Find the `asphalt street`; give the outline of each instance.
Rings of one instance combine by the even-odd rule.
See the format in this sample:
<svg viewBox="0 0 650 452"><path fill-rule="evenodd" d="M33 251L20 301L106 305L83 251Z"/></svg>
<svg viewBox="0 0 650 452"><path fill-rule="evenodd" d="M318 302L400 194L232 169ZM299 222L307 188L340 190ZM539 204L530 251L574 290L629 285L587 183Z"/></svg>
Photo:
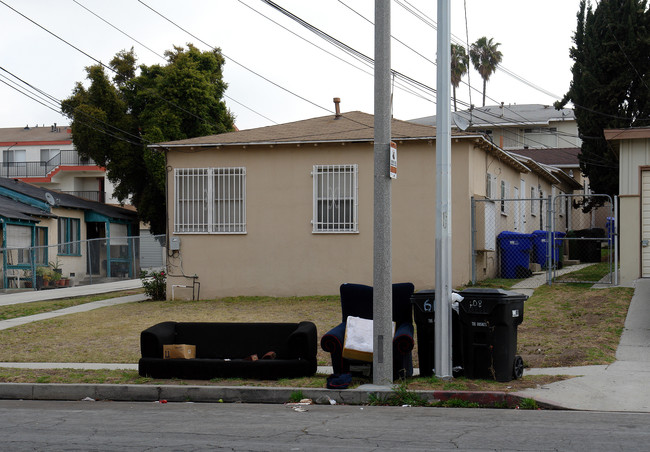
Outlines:
<svg viewBox="0 0 650 452"><path fill-rule="evenodd" d="M583 451L618 451L647 450L650 439L650 413L624 413L472 409L311 405L306 408L267 404L92 402L0 401L0 428L3 450L14 451L42 450L53 451L141 451L145 450L168 451L234 450L259 451L325 451L428 450L445 451L452 450L553 451L560 450Z"/></svg>

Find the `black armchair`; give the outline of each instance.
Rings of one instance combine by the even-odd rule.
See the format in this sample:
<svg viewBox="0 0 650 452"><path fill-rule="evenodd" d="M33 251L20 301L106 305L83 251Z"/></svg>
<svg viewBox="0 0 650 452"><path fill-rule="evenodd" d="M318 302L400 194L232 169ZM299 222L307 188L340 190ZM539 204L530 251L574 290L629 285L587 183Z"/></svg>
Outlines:
<svg viewBox="0 0 650 452"><path fill-rule="evenodd" d="M323 350L330 353L334 374L350 373L350 364L356 362L342 357L346 323L348 316L354 316L373 320L373 287L359 284L341 284L340 289L342 316L342 322L323 336L321 340L321 346ZM392 310L392 317L396 325L395 334L393 340L393 373L395 379L411 376L413 372L412 357L414 328L412 321L412 309L410 299L414 291L414 285L410 283L399 283L392 286L393 297Z"/></svg>

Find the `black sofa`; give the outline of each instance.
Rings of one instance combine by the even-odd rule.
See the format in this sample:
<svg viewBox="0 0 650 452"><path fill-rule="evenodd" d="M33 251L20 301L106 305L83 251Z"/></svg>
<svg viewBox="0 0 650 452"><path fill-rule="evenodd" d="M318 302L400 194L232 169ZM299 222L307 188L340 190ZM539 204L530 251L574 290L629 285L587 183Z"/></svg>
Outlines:
<svg viewBox="0 0 650 452"><path fill-rule="evenodd" d="M352 360L345 359L342 355L347 317L352 316L368 319L373 319L373 288L367 285L346 283L340 286L342 322L324 335L321 339L321 348L325 351L330 353L334 374L350 373L350 364L361 364ZM415 286L411 283L398 283L392 285L393 298L392 303L392 318L396 325L395 334L393 338L393 373L395 379L413 376L412 351L414 347L411 299Z"/></svg>
<svg viewBox="0 0 650 452"><path fill-rule="evenodd" d="M163 322L142 331L140 339L142 357L139 361L139 374L146 377L163 378L198 379L202 380L233 377L263 379L291 378L314 375L317 368L317 332L315 324L311 322L289 323L223 323L201 322ZM167 344L188 344L196 346L196 359L163 359L163 347ZM261 359L267 352L275 352L275 359ZM258 360L250 360L251 355L257 355Z"/></svg>

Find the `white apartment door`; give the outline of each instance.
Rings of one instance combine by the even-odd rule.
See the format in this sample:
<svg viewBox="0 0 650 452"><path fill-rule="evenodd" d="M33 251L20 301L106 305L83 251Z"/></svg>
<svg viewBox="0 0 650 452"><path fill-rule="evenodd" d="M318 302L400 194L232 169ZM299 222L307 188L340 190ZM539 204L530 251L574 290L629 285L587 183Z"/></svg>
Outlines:
<svg viewBox="0 0 650 452"><path fill-rule="evenodd" d="M513 198L515 199L514 204L515 202L514 211L514 231L521 232L520 227L520 213L521 207L520 209L519 194L519 190L517 186L513 187Z"/></svg>
<svg viewBox="0 0 650 452"><path fill-rule="evenodd" d="M650 170L645 170L641 172L641 226L641 276L644 278L650 277Z"/></svg>
<svg viewBox="0 0 650 452"><path fill-rule="evenodd" d="M526 213L526 208L527 202L523 201L518 202L522 206L519 208L520 222L520 232L526 233L527 231L526 224L527 220ZM520 188L521 198L526 198L526 186L525 181L521 178L520 184Z"/></svg>

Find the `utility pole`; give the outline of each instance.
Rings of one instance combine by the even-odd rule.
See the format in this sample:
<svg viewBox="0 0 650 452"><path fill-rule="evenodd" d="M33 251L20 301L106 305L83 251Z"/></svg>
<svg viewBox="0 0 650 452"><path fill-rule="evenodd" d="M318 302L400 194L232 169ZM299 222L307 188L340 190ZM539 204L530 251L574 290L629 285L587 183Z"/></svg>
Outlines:
<svg viewBox="0 0 650 452"><path fill-rule="evenodd" d="M450 34L450 0L438 0L437 60L436 153L436 200L435 271L436 275L435 294L435 340L434 363L436 377L447 379L452 377L451 343L452 339L451 322L451 297L452 293L451 280L452 265L451 246L451 112L451 75Z"/></svg>
<svg viewBox="0 0 650 452"><path fill-rule="evenodd" d="M392 337L392 278L391 255L391 192L389 171L390 163L391 124L390 109L390 79L391 69L390 46L390 0L375 0L375 36L374 119L374 192L373 285L373 381L374 385L391 385L393 380Z"/></svg>

